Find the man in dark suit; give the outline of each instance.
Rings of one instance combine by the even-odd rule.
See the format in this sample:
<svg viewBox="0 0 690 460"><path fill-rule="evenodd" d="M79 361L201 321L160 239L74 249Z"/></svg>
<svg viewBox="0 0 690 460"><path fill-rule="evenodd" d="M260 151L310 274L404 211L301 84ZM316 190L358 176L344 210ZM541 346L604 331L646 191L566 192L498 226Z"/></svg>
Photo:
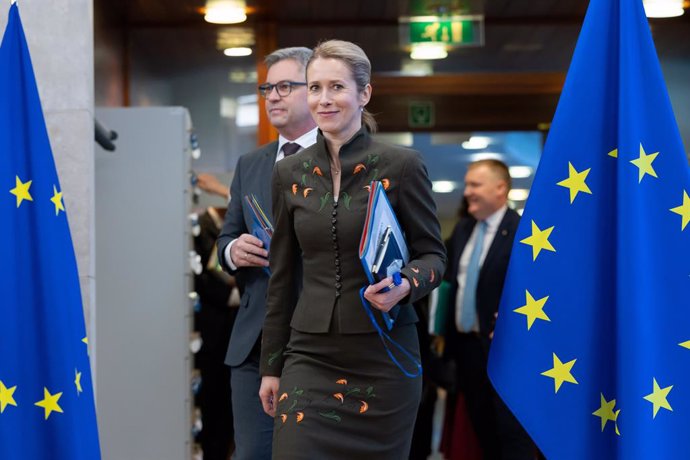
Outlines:
<svg viewBox="0 0 690 460"><path fill-rule="evenodd" d="M495 392L488 379L487 372L488 352L513 242L520 216L506 205L511 182L508 167L499 160L479 160L469 165L465 180L464 196L467 202L469 217L460 220L448 242L448 266L444 279L451 283L450 310L446 335L446 354L456 361L459 391L464 394L469 416L483 452L484 459L535 459L535 449L531 440Z"/></svg>
<svg viewBox="0 0 690 460"><path fill-rule="evenodd" d="M273 419L264 413L258 395L260 384L259 366L261 330L265 315L266 294L268 286L268 254L260 239L252 234L253 220L251 211L245 203L245 196L254 195L267 216L272 216L270 184L274 165L283 158L311 145L316 141L316 126L308 109L305 70L311 51L306 48L284 48L271 53L265 60L268 69L266 82L258 87L265 100L265 107L270 122L280 133L279 139L241 157L237 164L231 186L231 199L222 230L218 240L219 259L224 269L235 276L242 291L241 305L232 331L225 362L230 366L236 449L233 458L237 460L270 460L273 428Z"/></svg>

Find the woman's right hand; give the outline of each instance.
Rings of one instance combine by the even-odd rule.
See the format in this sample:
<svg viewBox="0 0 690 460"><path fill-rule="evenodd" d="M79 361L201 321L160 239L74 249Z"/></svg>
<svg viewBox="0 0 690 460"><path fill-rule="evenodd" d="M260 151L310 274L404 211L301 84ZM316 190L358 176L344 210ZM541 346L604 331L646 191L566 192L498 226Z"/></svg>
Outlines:
<svg viewBox="0 0 690 460"><path fill-rule="evenodd" d="M259 396L265 413L274 418L278 401L278 394L280 381L280 377L264 376L262 378L259 392Z"/></svg>

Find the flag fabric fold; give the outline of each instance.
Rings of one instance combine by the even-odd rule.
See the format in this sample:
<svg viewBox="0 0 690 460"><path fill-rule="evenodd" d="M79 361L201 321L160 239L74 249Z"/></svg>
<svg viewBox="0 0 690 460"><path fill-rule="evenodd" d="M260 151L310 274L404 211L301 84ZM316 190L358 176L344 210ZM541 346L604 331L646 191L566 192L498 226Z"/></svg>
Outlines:
<svg viewBox="0 0 690 460"><path fill-rule="evenodd" d="M489 361L489 375L497 391L549 459L665 459L690 458L690 445L686 440L690 419L690 186L690 171L662 76L641 0L591 0L546 144L516 236L505 285Z"/></svg>
<svg viewBox="0 0 690 460"><path fill-rule="evenodd" d="M0 456L3 460L28 459L100 459L100 452L78 273L66 213L63 195L56 171L28 49L17 6L13 3L0 49L0 402Z"/></svg>

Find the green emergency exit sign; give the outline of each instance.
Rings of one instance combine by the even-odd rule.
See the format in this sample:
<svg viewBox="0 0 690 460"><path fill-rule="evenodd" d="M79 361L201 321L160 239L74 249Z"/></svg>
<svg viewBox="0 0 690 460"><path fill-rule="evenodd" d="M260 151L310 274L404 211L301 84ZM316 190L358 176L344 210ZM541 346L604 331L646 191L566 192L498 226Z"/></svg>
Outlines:
<svg viewBox="0 0 690 460"><path fill-rule="evenodd" d="M426 128L433 127L435 123L435 108L433 102L429 101L410 101L408 105L408 125L413 128Z"/></svg>
<svg viewBox="0 0 690 460"><path fill-rule="evenodd" d="M473 44L477 42L478 38L475 33L475 25L473 20L440 20L438 21L410 22L410 36L409 34L410 43L439 42L455 45L466 44Z"/></svg>

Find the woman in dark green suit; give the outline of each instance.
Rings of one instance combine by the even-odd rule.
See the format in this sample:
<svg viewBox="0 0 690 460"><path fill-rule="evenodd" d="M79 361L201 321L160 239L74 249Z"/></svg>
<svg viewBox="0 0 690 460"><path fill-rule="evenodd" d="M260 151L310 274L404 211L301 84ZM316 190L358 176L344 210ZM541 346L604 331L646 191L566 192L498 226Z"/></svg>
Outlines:
<svg viewBox="0 0 690 460"><path fill-rule="evenodd" d="M374 119L364 108L371 97L370 62L360 47L348 42L331 40L317 46L307 66L308 104L319 129L317 144L276 164L273 177L274 234L270 250L271 273L261 352L262 381L260 395L266 412L275 417L273 459L401 460L407 458L421 391L421 377L409 378L391 361L375 328L361 304L359 289L368 285L358 254L371 180L381 180L407 239L410 262L401 270L402 283L384 293L379 291L393 282L390 277L366 288L365 297L377 310L387 311L399 303L401 307L390 336L419 360L419 348L415 325L417 318L411 303L428 294L441 280L445 267L445 253L427 171L418 152L377 142L369 134L376 129ZM294 283L291 274L301 259L303 270L301 291ZM408 369L416 367L391 345L391 349Z"/></svg>

